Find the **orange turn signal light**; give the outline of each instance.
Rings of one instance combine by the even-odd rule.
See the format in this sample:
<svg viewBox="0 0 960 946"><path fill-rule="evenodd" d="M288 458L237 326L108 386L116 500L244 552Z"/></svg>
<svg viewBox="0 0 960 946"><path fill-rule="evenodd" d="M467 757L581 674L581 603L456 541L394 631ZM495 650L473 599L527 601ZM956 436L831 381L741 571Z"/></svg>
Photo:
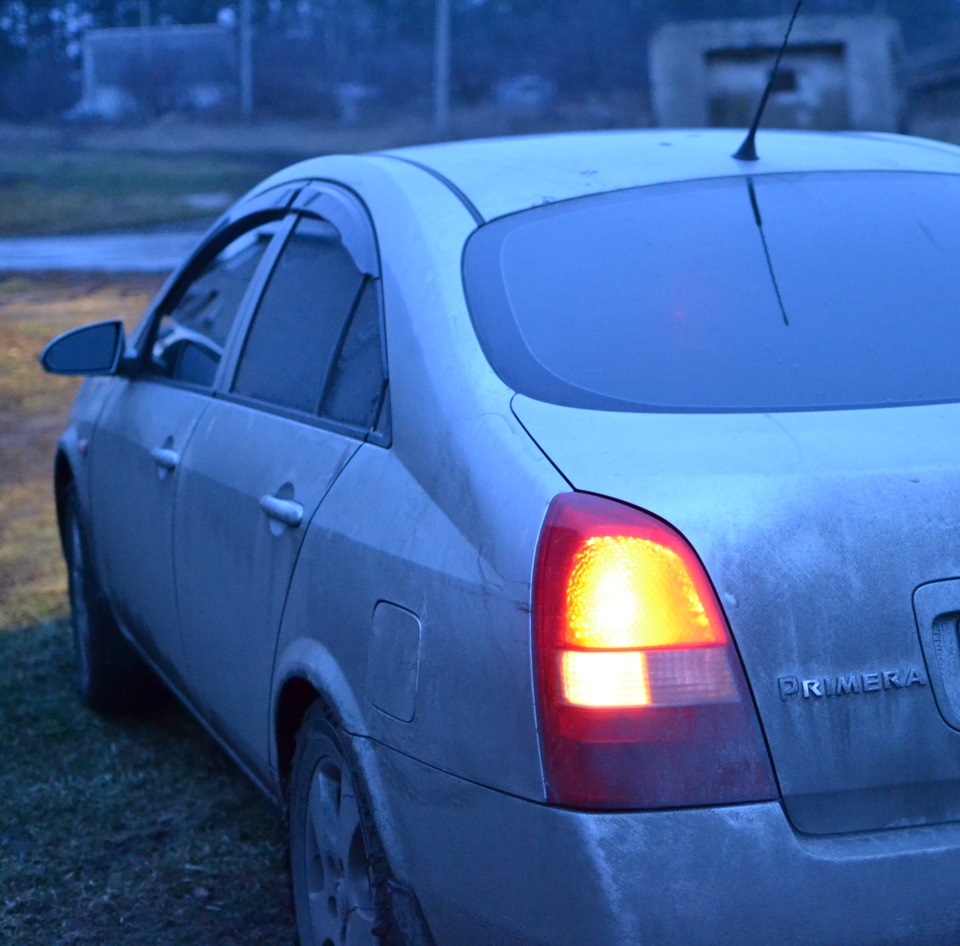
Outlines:
<svg viewBox="0 0 960 946"><path fill-rule="evenodd" d="M565 644L593 649L634 648L676 648L723 645L726 641L726 633L707 608L684 559L664 542L641 536L612 534L588 537L575 553L566 589Z"/></svg>
<svg viewBox="0 0 960 946"><path fill-rule="evenodd" d="M730 639L705 572L688 543L670 526L637 510L628 510L596 497L581 495L557 505L554 515L561 519L550 528L544 550L544 602L555 609L549 623L554 632L557 696L562 704L587 708L634 708L722 703L737 698L728 655Z"/></svg>

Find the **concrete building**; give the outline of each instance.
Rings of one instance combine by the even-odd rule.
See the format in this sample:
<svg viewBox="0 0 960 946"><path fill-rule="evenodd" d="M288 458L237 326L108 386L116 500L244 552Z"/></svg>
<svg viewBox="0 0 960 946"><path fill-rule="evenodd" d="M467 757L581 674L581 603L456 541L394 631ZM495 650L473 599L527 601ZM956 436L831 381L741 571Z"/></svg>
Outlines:
<svg viewBox="0 0 960 946"><path fill-rule="evenodd" d="M890 18L875 16L800 16L795 25L764 119L765 127L902 131L905 105L900 79L901 39L898 25ZM737 127L750 125L785 33L787 21L781 17L755 20L724 20L668 24L653 37L650 48L651 92L655 122L664 127Z"/></svg>
<svg viewBox="0 0 960 946"><path fill-rule="evenodd" d="M116 120L160 114L170 110L208 112L236 104L238 67L236 32L230 28L218 25L136 27L87 30L84 39L83 97L72 116Z"/></svg>
<svg viewBox="0 0 960 946"><path fill-rule="evenodd" d="M938 43L915 52L907 64L905 83L910 101L912 117L948 116L955 122L960 113L960 29L955 28L946 32Z"/></svg>

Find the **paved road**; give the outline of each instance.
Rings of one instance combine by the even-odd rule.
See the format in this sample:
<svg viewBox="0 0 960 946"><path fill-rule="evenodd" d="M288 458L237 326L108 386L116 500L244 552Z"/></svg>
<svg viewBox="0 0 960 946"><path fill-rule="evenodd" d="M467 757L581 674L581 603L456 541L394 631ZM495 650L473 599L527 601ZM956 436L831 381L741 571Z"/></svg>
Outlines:
<svg viewBox="0 0 960 946"><path fill-rule="evenodd" d="M194 248L202 236L202 232L180 231L176 232L94 234L88 235L0 239L0 271L73 270L162 272L172 270Z"/></svg>

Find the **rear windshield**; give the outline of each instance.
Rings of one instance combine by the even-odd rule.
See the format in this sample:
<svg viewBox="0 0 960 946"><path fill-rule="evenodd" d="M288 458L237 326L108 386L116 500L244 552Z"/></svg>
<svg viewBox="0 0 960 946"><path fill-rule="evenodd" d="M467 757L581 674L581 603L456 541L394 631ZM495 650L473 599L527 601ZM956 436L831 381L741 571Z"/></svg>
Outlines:
<svg viewBox="0 0 960 946"><path fill-rule="evenodd" d="M479 229L469 241L464 258L465 287L477 334L494 369L515 390L545 401L600 409L688 411L771 411L895 405L960 400L960 175L890 172L840 172L759 176L653 186L548 205L501 219Z"/></svg>

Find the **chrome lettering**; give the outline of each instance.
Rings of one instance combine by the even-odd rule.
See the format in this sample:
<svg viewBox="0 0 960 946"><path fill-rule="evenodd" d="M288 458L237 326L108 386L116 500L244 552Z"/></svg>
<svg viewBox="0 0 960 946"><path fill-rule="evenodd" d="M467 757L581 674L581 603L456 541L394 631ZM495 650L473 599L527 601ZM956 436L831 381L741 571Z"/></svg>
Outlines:
<svg viewBox="0 0 960 946"><path fill-rule="evenodd" d="M796 677L790 676L781 676L778 680L781 699L785 701L799 692L799 681Z"/></svg>
<svg viewBox="0 0 960 946"><path fill-rule="evenodd" d="M915 666L904 670L895 669L803 679L793 675L783 675L777 678L781 701L786 702L799 695L805 700L817 700L831 698L853 696L884 691L901 690L916 686L927 687L927 681Z"/></svg>
<svg viewBox="0 0 960 946"><path fill-rule="evenodd" d="M839 676L837 680L836 695L857 694L861 693L861 687L858 675L854 674L847 676Z"/></svg>
<svg viewBox="0 0 960 946"><path fill-rule="evenodd" d="M904 687L908 687L916 685L922 686L926 686L926 682L920 675L916 668L911 668L908 673Z"/></svg>
<svg viewBox="0 0 960 946"><path fill-rule="evenodd" d="M883 679L883 689L902 688L903 685L900 679L900 671L884 671L882 675Z"/></svg>

